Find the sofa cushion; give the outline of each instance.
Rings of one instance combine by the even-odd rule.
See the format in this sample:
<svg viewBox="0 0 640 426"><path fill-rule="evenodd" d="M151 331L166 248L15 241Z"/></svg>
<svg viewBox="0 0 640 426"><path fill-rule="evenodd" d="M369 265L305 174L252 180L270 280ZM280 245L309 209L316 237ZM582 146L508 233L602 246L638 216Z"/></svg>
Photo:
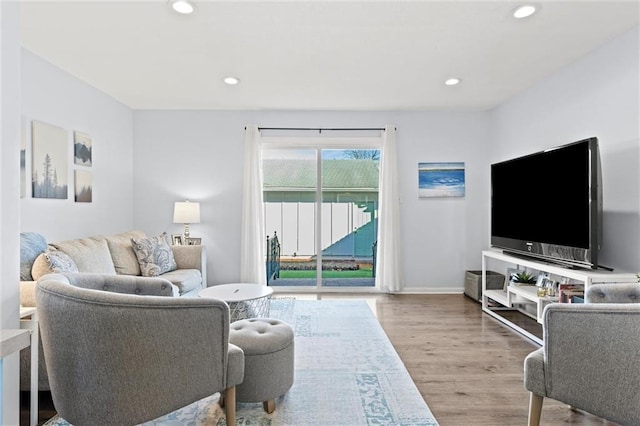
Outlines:
<svg viewBox="0 0 640 426"><path fill-rule="evenodd" d="M40 234L32 232L20 233L20 280L25 281L29 281L33 280L32 274L31 272L36 258L41 254L46 251L47 247L46 239Z"/></svg>
<svg viewBox="0 0 640 426"><path fill-rule="evenodd" d="M89 272L115 275L116 272L112 258L105 238L101 236L93 237L70 240L52 244L50 245L70 256L76 263L79 272Z"/></svg>
<svg viewBox="0 0 640 426"><path fill-rule="evenodd" d="M161 278L167 279L173 284L178 287L180 295L182 295L193 290L202 288L202 276L200 271L196 269L179 269L162 274Z"/></svg>
<svg viewBox="0 0 640 426"><path fill-rule="evenodd" d="M137 276L142 274L141 273L139 262L133 247L132 239L142 239L146 238L146 234L142 231L133 230L135 231L126 232L105 237L114 265L117 274L126 275L133 275Z"/></svg>
<svg viewBox="0 0 640 426"><path fill-rule="evenodd" d="M132 238L133 248L139 263L142 276L153 277L176 269L177 267L168 239L168 234L165 232L160 235L155 237L141 238Z"/></svg>
<svg viewBox="0 0 640 426"><path fill-rule="evenodd" d="M49 250L40 254L36 259L33 266L32 273L34 280L37 280L44 275L51 273L78 272L78 268L73 259L63 252L55 250Z"/></svg>

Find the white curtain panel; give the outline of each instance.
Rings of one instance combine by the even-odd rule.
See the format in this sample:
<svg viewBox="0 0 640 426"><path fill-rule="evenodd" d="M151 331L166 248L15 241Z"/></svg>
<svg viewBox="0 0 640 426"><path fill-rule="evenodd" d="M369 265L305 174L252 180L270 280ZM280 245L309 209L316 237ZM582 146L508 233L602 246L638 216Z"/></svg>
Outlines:
<svg viewBox="0 0 640 426"><path fill-rule="evenodd" d="M379 193L380 193L378 241L377 246L377 258L376 287L390 293L400 292L403 284L401 265L400 227L398 183L396 141L396 131L394 126L387 125L384 132L381 155Z"/></svg>
<svg viewBox="0 0 640 426"><path fill-rule="evenodd" d="M256 125L246 126L245 137L243 203L241 231L240 281L244 283L254 283L266 285L265 244L265 231L263 205L263 182L260 133Z"/></svg>

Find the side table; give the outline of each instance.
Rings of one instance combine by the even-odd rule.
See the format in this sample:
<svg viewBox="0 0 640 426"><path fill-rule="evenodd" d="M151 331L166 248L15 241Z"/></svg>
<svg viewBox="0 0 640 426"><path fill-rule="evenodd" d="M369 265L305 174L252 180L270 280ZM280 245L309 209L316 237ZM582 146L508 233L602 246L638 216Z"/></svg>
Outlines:
<svg viewBox="0 0 640 426"><path fill-rule="evenodd" d="M199 297L207 298L215 298L224 300L230 306L230 322L248 318L268 317L269 313L270 299L273 292L272 288L260 284L242 283L230 283L211 286L199 291Z"/></svg>
<svg viewBox="0 0 640 426"><path fill-rule="evenodd" d="M30 426L35 426L38 422L38 398L39 382L38 378L39 356L39 334L37 312L36 307L24 307L20 306L20 325L21 329L29 330L31 337L31 352L30 397Z"/></svg>

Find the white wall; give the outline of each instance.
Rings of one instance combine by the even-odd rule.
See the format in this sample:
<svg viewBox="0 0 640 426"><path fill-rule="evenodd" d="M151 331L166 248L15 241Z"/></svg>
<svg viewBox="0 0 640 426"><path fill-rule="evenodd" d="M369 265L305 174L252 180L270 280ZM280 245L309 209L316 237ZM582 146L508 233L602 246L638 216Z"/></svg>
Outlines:
<svg viewBox="0 0 640 426"><path fill-rule="evenodd" d="M0 181L0 261L0 329L15 329L19 327L19 215L18 201L19 197L19 144L20 122L20 47L19 22L19 2L0 2ZM0 360L0 425L19 425L19 398L18 385L19 357L17 353Z"/></svg>
<svg viewBox="0 0 640 426"><path fill-rule="evenodd" d="M153 233L167 232L180 233L183 227L172 223L173 202L186 199L201 202L201 224L191 225L192 235L202 237L208 251L208 277L210 285L239 280L240 228L243 160L244 126L248 124L277 127L382 127L386 124L397 125L403 252L403 265L406 291L462 291L465 270L480 268L480 253L488 239L486 225L488 219L486 210L476 208L482 201L487 183L487 150L488 116L484 113L385 112L197 111L135 111L134 115L135 213L135 227ZM466 163L467 191L464 199L417 199L417 163L425 161L462 161Z"/></svg>
<svg viewBox="0 0 640 426"><path fill-rule="evenodd" d="M131 110L93 87L79 80L23 48L22 53L22 136L27 140L27 196L21 200L21 231L40 232L51 242L92 235L114 233L133 229L133 114ZM31 120L42 121L66 129L68 133L68 189L68 200L31 198L30 177L33 169L31 158ZM76 166L73 161L73 130L89 134L92 139L92 167ZM93 180L93 203L75 203L74 198L74 169L91 171ZM36 169L40 170L41 164L35 164Z"/></svg>
<svg viewBox="0 0 640 426"><path fill-rule="evenodd" d="M640 271L640 106L639 29L637 27L542 81L492 112L491 117L491 162L497 161L593 136L599 137L603 178L604 216L603 232L604 238L599 263L624 271Z"/></svg>

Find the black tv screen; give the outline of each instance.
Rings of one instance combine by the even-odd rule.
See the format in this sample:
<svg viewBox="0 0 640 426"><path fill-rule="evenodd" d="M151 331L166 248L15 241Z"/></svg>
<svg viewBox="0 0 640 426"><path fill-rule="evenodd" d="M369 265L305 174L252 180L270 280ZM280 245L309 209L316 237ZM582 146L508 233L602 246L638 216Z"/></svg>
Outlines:
<svg viewBox="0 0 640 426"><path fill-rule="evenodd" d="M602 198L600 180L601 173L597 138L594 137L510 160L491 164L491 245L516 254L522 254L577 266L597 268L597 255L601 238Z"/></svg>

